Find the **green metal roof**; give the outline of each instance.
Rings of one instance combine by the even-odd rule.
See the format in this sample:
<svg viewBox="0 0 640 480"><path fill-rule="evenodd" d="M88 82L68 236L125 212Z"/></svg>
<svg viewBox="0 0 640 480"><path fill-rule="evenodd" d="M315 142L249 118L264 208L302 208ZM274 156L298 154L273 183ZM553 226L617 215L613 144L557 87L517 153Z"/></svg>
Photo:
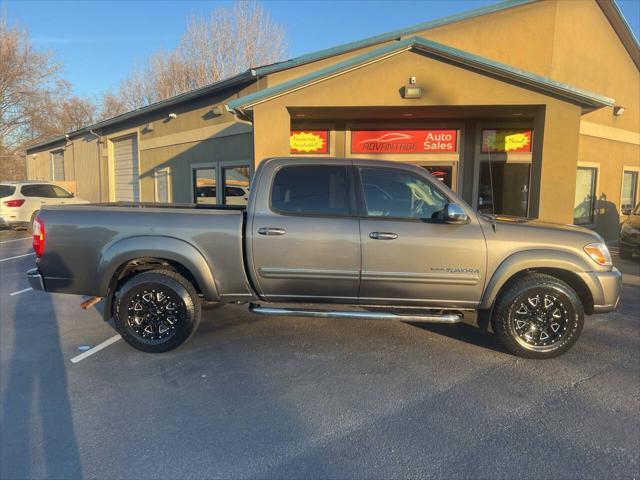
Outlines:
<svg viewBox="0 0 640 480"><path fill-rule="evenodd" d="M421 51L438 58L445 59L462 66L479 70L503 78L511 80L531 88L536 88L587 108L597 108L613 105L615 100L523 70L451 47L420 37L412 37L371 51L274 86L234 100L226 104L229 110L238 111L273 98L303 87L308 84L346 71L352 68L394 53L409 50Z"/></svg>
<svg viewBox="0 0 640 480"><path fill-rule="evenodd" d="M452 23L497 12L518 6L532 3L540 0L508 0L478 8L430 21L424 22L411 26L348 43L296 57L285 61L252 69L257 76L262 76L286 69L291 68L359 49L394 40L400 40L404 37L410 36L418 32L438 27Z"/></svg>
<svg viewBox="0 0 640 480"><path fill-rule="evenodd" d="M115 125L139 116L181 104L186 102L192 100L230 88L237 86L243 86L255 80L253 73L249 70L239 74L175 96L113 117L82 128L81 129L69 132L65 135L58 135L44 140L29 146L25 151L29 154L44 147L63 142L68 138L72 139L90 132Z"/></svg>

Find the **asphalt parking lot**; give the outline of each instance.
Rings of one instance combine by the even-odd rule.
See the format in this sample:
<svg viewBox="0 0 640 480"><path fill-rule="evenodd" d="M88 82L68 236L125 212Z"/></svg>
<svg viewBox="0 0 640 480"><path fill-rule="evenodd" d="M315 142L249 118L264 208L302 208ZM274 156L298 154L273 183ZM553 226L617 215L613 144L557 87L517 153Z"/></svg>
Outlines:
<svg viewBox="0 0 640 480"><path fill-rule="evenodd" d="M163 355L142 354L116 339L99 352L77 361L83 350L113 338L116 333L101 320L97 310L80 310L81 298L30 291L24 274L34 263L27 232L0 232L0 269L1 479L26 478L406 478L410 477L539 478L638 478L640 474L640 261L615 261L625 274L621 306L615 313L588 317L582 338L570 352L551 361L527 361L504 354L493 338L466 326L424 326L368 321L257 317L236 306L207 311L196 337L179 349Z"/></svg>

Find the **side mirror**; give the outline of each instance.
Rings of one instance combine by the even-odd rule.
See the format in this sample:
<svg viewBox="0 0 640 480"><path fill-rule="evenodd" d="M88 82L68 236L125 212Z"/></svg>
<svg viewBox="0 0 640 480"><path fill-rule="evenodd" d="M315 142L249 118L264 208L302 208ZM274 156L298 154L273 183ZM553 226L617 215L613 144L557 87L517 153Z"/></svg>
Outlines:
<svg viewBox="0 0 640 480"><path fill-rule="evenodd" d="M621 214L627 216L631 214L632 208L630 205L623 205L621 208Z"/></svg>
<svg viewBox="0 0 640 480"><path fill-rule="evenodd" d="M470 221L468 216L464 210L460 205L453 203L448 203L445 208L445 222L451 224L466 224Z"/></svg>

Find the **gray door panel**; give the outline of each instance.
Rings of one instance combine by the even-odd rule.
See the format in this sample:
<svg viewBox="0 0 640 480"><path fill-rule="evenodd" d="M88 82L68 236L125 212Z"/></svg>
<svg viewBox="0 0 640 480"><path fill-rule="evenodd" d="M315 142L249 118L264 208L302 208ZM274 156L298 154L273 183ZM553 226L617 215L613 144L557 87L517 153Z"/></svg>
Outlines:
<svg viewBox="0 0 640 480"><path fill-rule="evenodd" d="M315 301L332 300L356 301L358 291L360 263L360 244L358 220L349 218L331 218L301 217L278 215L268 215L254 217L253 246L253 260L256 271L256 276L262 295L275 301L298 300L305 297ZM285 234L259 234L261 228L267 228L275 231L284 230Z"/></svg>
<svg viewBox="0 0 640 480"><path fill-rule="evenodd" d="M361 233L362 263L360 294L360 303L382 303L412 305L475 307L480 300L484 283L486 259L485 237L474 215L469 224L458 225L444 223L444 213L449 203L456 203L455 194L433 181L421 168L407 165L391 168L358 160L357 178L362 192L360 229Z"/></svg>
<svg viewBox="0 0 640 480"><path fill-rule="evenodd" d="M248 235L251 239L250 258L253 277L260 295L274 301L299 301L303 300L353 303L357 302L360 274L360 235L358 218L352 215L354 205L350 164L344 161L324 160L320 165L311 161L302 165L286 166L279 160L269 162L261 174L263 179L272 179L273 182L257 180L253 199L255 208Z"/></svg>
<svg viewBox="0 0 640 480"><path fill-rule="evenodd" d="M485 240L479 225L475 222L465 225L433 224L416 221L390 220L363 218L361 222L362 262L362 275L360 291L360 303L394 303L410 305L453 305L461 307L474 307L480 300L484 283L486 259ZM377 239L370 236L372 232L394 233L398 237L393 239Z"/></svg>

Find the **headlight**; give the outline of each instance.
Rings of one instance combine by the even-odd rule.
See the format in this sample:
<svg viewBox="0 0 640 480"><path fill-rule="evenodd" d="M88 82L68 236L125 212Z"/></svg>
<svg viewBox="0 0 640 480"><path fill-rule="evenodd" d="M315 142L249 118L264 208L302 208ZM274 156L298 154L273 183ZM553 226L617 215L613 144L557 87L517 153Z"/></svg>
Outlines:
<svg viewBox="0 0 640 480"><path fill-rule="evenodd" d="M589 244L584 247L584 251L598 264L604 266L612 266L612 260L611 255L605 243L603 242L598 242Z"/></svg>

